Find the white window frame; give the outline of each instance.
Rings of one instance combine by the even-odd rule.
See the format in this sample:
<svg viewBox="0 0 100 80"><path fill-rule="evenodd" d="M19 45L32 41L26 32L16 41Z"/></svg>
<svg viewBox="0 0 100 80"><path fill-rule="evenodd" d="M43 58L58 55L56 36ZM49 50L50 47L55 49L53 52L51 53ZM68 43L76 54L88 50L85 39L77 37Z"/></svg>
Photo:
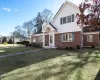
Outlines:
<svg viewBox="0 0 100 80"><path fill-rule="evenodd" d="M36 42L36 37L35 39L34 37L32 42Z"/></svg>
<svg viewBox="0 0 100 80"><path fill-rule="evenodd" d="M62 42L72 42L73 41L72 37L73 39L72 33L68 33L66 34L62 34ZM67 36L67 41L66 39ZM70 37L70 35L71 35L71 36ZM64 39L65 39L65 40L64 41Z"/></svg>
<svg viewBox="0 0 100 80"><path fill-rule="evenodd" d="M93 42L93 35L87 35L87 42Z"/></svg>
<svg viewBox="0 0 100 80"><path fill-rule="evenodd" d="M38 36L38 42L43 42L43 36Z"/></svg>
<svg viewBox="0 0 100 80"><path fill-rule="evenodd" d="M61 17L60 20L60 24L62 25L68 23L74 22L75 21L74 16L74 14L64 17ZM64 21L64 19L65 19L65 20Z"/></svg>

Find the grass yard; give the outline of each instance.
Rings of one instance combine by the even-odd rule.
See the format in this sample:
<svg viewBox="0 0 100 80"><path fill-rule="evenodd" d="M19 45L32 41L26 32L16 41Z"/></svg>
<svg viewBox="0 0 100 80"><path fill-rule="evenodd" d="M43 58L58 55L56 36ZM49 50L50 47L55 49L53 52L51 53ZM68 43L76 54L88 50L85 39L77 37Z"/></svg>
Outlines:
<svg viewBox="0 0 100 80"><path fill-rule="evenodd" d="M37 49L35 48L30 48L26 47L23 45L14 44L14 47L13 44L10 44L6 45L0 44L0 57L2 55L15 53L20 52L24 52L30 50Z"/></svg>
<svg viewBox="0 0 100 80"><path fill-rule="evenodd" d="M83 49L85 50L77 51L73 51L55 50L44 50L40 52L36 52L29 54L15 55L17 56L5 58L0 60L0 75L1 80L94 80L97 75L98 72L100 68L100 50L98 49Z"/></svg>

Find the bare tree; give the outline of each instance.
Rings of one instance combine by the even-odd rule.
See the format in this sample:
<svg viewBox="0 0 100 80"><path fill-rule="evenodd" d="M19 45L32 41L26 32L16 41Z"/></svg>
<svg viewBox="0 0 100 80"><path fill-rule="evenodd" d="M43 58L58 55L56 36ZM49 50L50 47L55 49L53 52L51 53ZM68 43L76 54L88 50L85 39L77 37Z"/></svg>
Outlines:
<svg viewBox="0 0 100 80"><path fill-rule="evenodd" d="M27 34L28 39L32 33L34 29L34 26L32 21L28 21L30 22L24 22L23 27L25 30Z"/></svg>
<svg viewBox="0 0 100 80"><path fill-rule="evenodd" d="M53 16L53 14L51 10L46 9L45 8L41 14L43 18L46 22L50 22L52 20Z"/></svg>

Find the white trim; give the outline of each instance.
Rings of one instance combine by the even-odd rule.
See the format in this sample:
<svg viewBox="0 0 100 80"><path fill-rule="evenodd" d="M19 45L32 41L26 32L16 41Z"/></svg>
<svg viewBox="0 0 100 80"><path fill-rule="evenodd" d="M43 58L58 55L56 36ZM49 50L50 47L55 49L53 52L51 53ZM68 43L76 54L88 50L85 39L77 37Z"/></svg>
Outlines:
<svg viewBox="0 0 100 80"><path fill-rule="evenodd" d="M49 34L49 46L53 46L53 34ZM50 38L52 35L52 45L50 42L51 38Z"/></svg>
<svg viewBox="0 0 100 80"><path fill-rule="evenodd" d="M93 35L87 35L87 42L93 42Z"/></svg>
<svg viewBox="0 0 100 80"><path fill-rule="evenodd" d="M62 42L68 42L73 42L73 40L70 40L69 35L70 34L71 34L71 39L72 37L72 33L65 33L66 34L62 34ZM64 36L65 38L66 39L65 35L66 37L67 35L68 40L66 40L64 41L63 38Z"/></svg>
<svg viewBox="0 0 100 80"><path fill-rule="evenodd" d="M53 31L53 47L55 47L55 31Z"/></svg>
<svg viewBox="0 0 100 80"><path fill-rule="evenodd" d="M61 9L59 9L59 10L52 21L53 23L57 17L63 9L64 8L66 4L68 4L72 5L72 6L77 8L79 11L79 7L75 4L69 1L65 1L61 7Z"/></svg>
<svg viewBox="0 0 100 80"><path fill-rule="evenodd" d="M43 47L45 47L45 33L43 33Z"/></svg>
<svg viewBox="0 0 100 80"><path fill-rule="evenodd" d="M39 33L41 34L35 34L31 35L34 37L35 36L43 36L43 33Z"/></svg>
<svg viewBox="0 0 100 80"><path fill-rule="evenodd" d="M86 32L88 33L83 33L83 35L94 34L99 34L99 32Z"/></svg>

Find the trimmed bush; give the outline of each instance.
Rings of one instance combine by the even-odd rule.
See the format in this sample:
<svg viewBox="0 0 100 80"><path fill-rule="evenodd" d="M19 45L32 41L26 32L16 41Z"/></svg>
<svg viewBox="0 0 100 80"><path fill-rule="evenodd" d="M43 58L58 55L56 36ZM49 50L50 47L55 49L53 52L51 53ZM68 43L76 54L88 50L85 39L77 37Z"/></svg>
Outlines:
<svg viewBox="0 0 100 80"><path fill-rule="evenodd" d="M30 44L25 44L26 47L30 46L28 45Z"/></svg>
<svg viewBox="0 0 100 80"><path fill-rule="evenodd" d="M32 48L33 47L42 48L42 45L38 43L31 43Z"/></svg>
<svg viewBox="0 0 100 80"><path fill-rule="evenodd" d="M17 42L17 44L22 44L22 42Z"/></svg>
<svg viewBox="0 0 100 80"><path fill-rule="evenodd" d="M78 44L76 48L77 48L78 51L80 48L80 46Z"/></svg>
<svg viewBox="0 0 100 80"><path fill-rule="evenodd" d="M22 44L27 45L25 44L29 44L29 41L22 41Z"/></svg>
<svg viewBox="0 0 100 80"><path fill-rule="evenodd" d="M68 47L64 48L67 50L70 48Z"/></svg>
<svg viewBox="0 0 100 80"><path fill-rule="evenodd" d="M73 50L73 48L71 47L69 47L69 50Z"/></svg>
<svg viewBox="0 0 100 80"><path fill-rule="evenodd" d="M29 41L23 41L21 42L17 42L17 44L29 45Z"/></svg>
<svg viewBox="0 0 100 80"><path fill-rule="evenodd" d="M92 47L91 45L91 48L95 48L94 44Z"/></svg>
<svg viewBox="0 0 100 80"><path fill-rule="evenodd" d="M33 45L29 44L29 48L30 47Z"/></svg>

